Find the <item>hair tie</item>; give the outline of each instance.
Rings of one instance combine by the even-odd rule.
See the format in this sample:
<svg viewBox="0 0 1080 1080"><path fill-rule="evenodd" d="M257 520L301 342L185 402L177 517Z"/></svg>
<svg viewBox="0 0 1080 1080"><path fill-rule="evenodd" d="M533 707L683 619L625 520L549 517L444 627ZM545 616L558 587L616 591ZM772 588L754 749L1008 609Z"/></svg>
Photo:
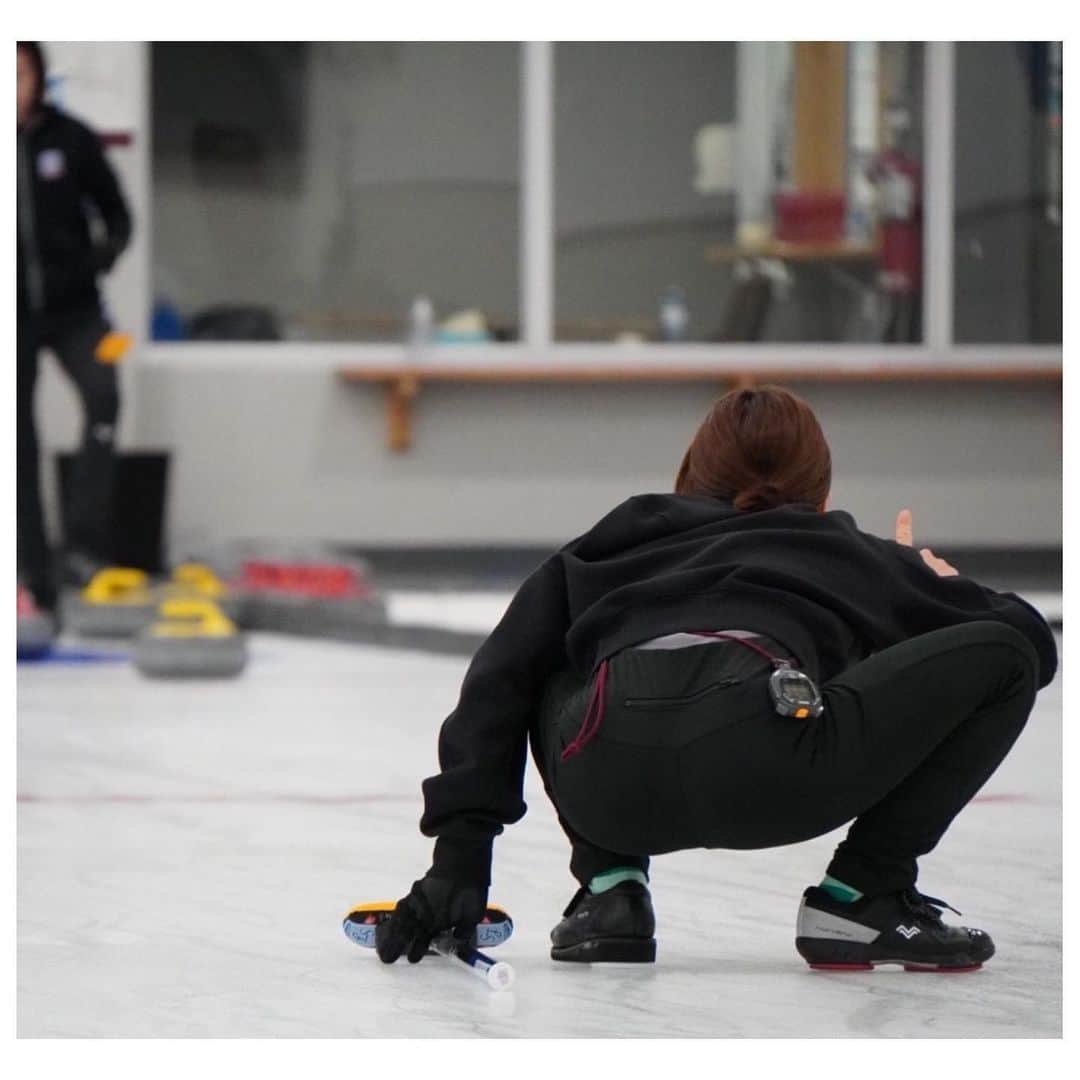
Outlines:
<svg viewBox="0 0 1080 1080"><path fill-rule="evenodd" d="M737 495L734 501L735 509L741 511L750 511L774 508L782 504L785 500L783 493L773 482L761 482Z"/></svg>

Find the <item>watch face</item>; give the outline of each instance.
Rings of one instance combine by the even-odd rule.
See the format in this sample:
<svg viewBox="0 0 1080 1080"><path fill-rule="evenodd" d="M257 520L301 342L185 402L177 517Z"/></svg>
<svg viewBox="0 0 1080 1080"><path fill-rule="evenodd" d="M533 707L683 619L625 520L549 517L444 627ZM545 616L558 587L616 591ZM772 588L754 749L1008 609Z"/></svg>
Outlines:
<svg viewBox="0 0 1080 1080"><path fill-rule="evenodd" d="M794 702L809 704L814 702L816 696L808 679L804 676L792 674L781 678L781 690L785 698Z"/></svg>
<svg viewBox="0 0 1080 1080"><path fill-rule="evenodd" d="M771 678L769 688L775 706L780 715L797 717L803 719L811 716L819 716L822 710L822 703L816 687L812 680L803 672L787 669L782 669L775 672Z"/></svg>

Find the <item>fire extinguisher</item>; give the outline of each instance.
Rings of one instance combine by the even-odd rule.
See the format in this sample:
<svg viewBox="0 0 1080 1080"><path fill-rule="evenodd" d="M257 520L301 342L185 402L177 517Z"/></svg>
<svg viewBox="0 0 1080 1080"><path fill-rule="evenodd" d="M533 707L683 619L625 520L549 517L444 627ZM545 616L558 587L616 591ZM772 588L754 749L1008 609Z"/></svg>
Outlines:
<svg viewBox="0 0 1080 1080"><path fill-rule="evenodd" d="M879 217L881 232L881 250L879 264L879 284L884 292L909 298L920 292L922 275L922 188L920 163L899 148L884 150L873 162L868 174L877 187L879 195Z"/></svg>

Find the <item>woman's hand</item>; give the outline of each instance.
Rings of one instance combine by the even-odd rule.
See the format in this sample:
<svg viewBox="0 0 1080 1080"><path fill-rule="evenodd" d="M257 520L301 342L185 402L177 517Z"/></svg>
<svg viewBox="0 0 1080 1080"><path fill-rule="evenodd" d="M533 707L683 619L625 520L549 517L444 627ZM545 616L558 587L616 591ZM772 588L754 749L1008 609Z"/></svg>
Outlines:
<svg viewBox="0 0 1080 1080"><path fill-rule="evenodd" d="M461 941L468 943L485 913L488 887L435 877L430 872L415 883L409 894L398 902L392 915L377 925L375 933L377 955L385 963L393 963L404 953L409 963L417 963L423 958L435 936L448 930Z"/></svg>
<svg viewBox="0 0 1080 1080"><path fill-rule="evenodd" d="M902 509L897 516L895 530L895 538L897 543L909 547L913 547L912 518L911 509ZM944 560L937 556L928 548L923 548L918 552L926 564L940 576L958 576L958 571Z"/></svg>

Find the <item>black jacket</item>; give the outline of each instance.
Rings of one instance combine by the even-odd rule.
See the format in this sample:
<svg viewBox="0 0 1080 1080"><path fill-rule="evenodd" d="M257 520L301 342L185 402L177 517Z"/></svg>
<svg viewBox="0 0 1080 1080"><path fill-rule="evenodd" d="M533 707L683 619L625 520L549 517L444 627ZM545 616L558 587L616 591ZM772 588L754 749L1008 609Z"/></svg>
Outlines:
<svg viewBox="0 0 1080 1080"><path fill-rule="evenodd" d="M851 515L843 511L819 512L805 503L754 512L737 512L730 503L709 497L648 494L632 497L545 561L521 586L496 628L476 653L464 678L459 702L442 726L439 741L440 773L424 781L423 834L437 837L434 868L442 875L488 880L492 837L526 812L522 794L528 732L548 677L569 663L585 678L601 660L628 645L679 630L736 628L755 630L782 643L821 684L872 653L924 632L986 618L1006 622L1030 640L1040 660L1039 686L1049 684L1058 665L1054 635L1038 612L1013 594L999 594L964 576L939 577L914 550L860 531Z"/></svg>
<svg viewBox="0 0 1080 1080"><path fill-rule="evenodd" d="M131 219L127 204L97 136L84 124L50 106L43 106L31 122L17 132L17 286L20 305L46 315L99 305L96 276L108 270L131 239ZM93 238L88 209L100 219L102 236Z"/></svg>

